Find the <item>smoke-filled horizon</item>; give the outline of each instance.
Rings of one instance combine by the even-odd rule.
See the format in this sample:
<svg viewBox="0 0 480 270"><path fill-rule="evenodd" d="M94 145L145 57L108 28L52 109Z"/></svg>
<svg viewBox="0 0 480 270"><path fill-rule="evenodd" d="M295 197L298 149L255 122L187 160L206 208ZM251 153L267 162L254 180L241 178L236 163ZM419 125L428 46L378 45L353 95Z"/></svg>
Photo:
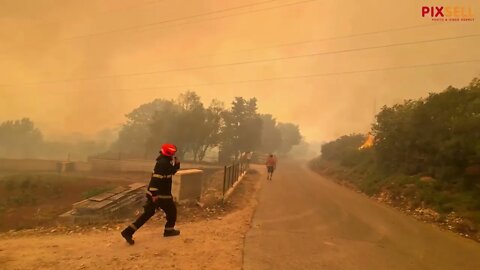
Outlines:
<svg viewBox="0 0 480 270"><path fill-rule="evenodd" d="M421 15L421 7L439 5L437 1L364 1L361 5L355 0L329 1L281 0L191 1L183 0L133 1L119 0L65 1L44 0L40 1L0 1L0 121L30 117L47 137L68 137L72 134L91 136L108 129L117 129L126 120L124 115L141 105L157 98L173 99L186 90L194 90L206 105L214 98L224 102L228 108L235 96L258 99L259 113L271 113L278 121L298 124L307 141L326 141L345 134L368 131L376 113L382 106L427 96L429 92L439 92L449 86L463 87L480 74L480 59L480 25L480 2L455 0L448 4L470 8L476 20L472 22L435 22Z"/></svg>

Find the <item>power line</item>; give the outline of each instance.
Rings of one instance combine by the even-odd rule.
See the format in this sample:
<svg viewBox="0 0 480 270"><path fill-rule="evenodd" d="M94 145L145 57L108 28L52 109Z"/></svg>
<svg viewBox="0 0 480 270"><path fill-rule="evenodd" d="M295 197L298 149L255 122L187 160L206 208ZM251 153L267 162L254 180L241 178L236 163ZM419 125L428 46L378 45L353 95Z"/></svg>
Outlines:
<svg viewBox="0 0 480 270"><path fill-rule="evenodd" d="M305 54L293 56L281 57L235 62L229 63L208 65L162 70L147 72L142 72L125 74L109 75L95 77L72 79L55 80L47 81L43 81L21 84L20 85L48 84L66 82L73 82L97 80L115 78L149 75L172 72L183 71L197 70L211 68L215 68L251 64L272 62L311 57L337 54L360 51L384 48L404 46L442 41L469 38L480 36L480 34L471 34L467 35L450 37L418 41L405 42L365 47L324 52Z"/></svg>
<svg viewBox="0 0 480 270"><path fill-rule="evenodd" d="M373 31L347 35L338 36L323 38L307 40L298 41L282 43L278 44L255 48L248 48L222 52L216 53L203 54L194 56L193 59L207 57L230 54L255 51L285 47L306 44L318 42L330 41L358 37L386 33L394 32L413 29L420 28L424 28L436 26L440 26L442 24L425 24L421 25L418 25L395 28ZM192 58L179 58L175 59L162 59L162 61L172 61L187 60Z"/></svg>
<svg viewBox="0 0 480 270"><path fill-rule="evenodd" d="M424 25L406 26L408 27L394 28L388 29L361 33L349 35L340 36L325 38L316 39L301 41L292 42L279 44L260 48L244 49L233 51L231 52L241 52L254 51L263 49L267 49L283 47L290 46L299 45L317 42L329 41L357 37L377 34L393 32L406 30L418 28L423 28L442 25L440 24L422 24ZM209 54L212 55L218 55L216 54Z"/></svg>
<svg viewBox="0 0 480 270"><path fill-rule="evenodd" d="M99 15L106 14L119 11L122 10L129 9L129 11L140 7L144 7L147 5L156 5L162 2L167 1L165 0L160 1L160 0L157 1L153 0L155 1L150 1L141 3L139 4L137 3L134 5L123 6L119 8L115 9L103 10L104 11L95 12L94 11L93 16ZM33 26L34 26L60 25L59 24L65 23L65 21L41 21L41 22L33 24ZM19 46L12 46L0 52L2 54L8 53L8 51L12 50L19 47L23 47L31 44L25 44L27 45ZM86 18L87 17L92 17L92 14L87 14ZM67 39L62 39L65 40L69 40Z"/></svg>
<svg viewBox="0 0 480 270"><path fill-rule="evenodd" d="M418 68L422 68L426 67L448 65L457 64L480 63L480 60L464 60L462 61L455 61L424 64L410 65L391 67L380 68L360 70L346 71L339 72L321 73L317 73L304 75L286 76L262 79L246 80L241 80L226 82L218 82L201 84L168 86L151 87L130 89L116 89L121 91L142 90L167 89L170 88L186 88L206 86L225 85L263 82L272 81L284 80L299 79L311 78L316 77L325 77L337 75L343 75L374 72L387 71L405 69Z"/></svg>
<svg viewBox="0 0 480 270"><path fill-rule="evenodd" d="M167 1L165 0L153 0L151 1L141 2L139 5L138 2L133 5L128 5L122 6L118 8L105 10L100 11L95 13L95 15L112 13L114 12L123 11L127 9L130 11L133 9L136 9L140 7L144 7L150 5L157 5L161 3Z"/></svg>
<svg viewBox="0 0 480 270"><path fill-rule="evenodd" d="M378 68L358 70L346 71L323 73L318 73L302 75L286 76L272 77L274 78L257 79L241 80L221 82L194 84L177 85L165 86L145 87L141 88L128 88L104 89L104 90L127 91L135 91L152 90L163 89L184 88L188 88L208 86L229 85L252 83L257 83L273 81L305 79L319 77L324 77L355 74L375 72L398 70L404 69L427 68L425 67L441 66L457 64L463 64L480 63L480 59L475 59L473 60L467 60L453 61L423 64L409 65L389 67Z"/></svg>
<svg viewBox="0 0 480 270"><path fill-rule="evenodd" d="M437 26L442 24L424 24L422 25L418 25L395 28L373 31L354 34L315 39L305 40L300 41L288 42L272 45L262 47L241 49L216 53L203 54L194 56L193 59L207 57L222 55L238 53L256 51L268 49L272 49L291 46L300 45L318 42L330 41L358 37L378 34L385 33L407 30L419 28L423 28ZM190 59L190 58L176 59L162 59L162 61L173 61L186 60Z"/></svg>
<svg viewBox="0 0 480 270"><path fill-rule="evenodd" d="M258 2L235 7L222 9L204 13L189 16L161 21L153 23L138 25L106 31L102 32L92 33L63 38L58 41L70 41L82 38L87 38L125 31L143 30L151 28L162 25L162 24L179 22L190 19L194 19L198 17L202 17L211 15L230 11L238 9L242 9L259 5L263 5L271 2L275 2L280 0L268 0L266 1ZM227 15L223 16L219 16L210 18L206 18L202 20L198 20L190 22L181 23L172 25L173 26L177 26L196 23L206 21L219 19L236 16L270 10L301 4L309 2L317 1L319 0L302 0L304 1L299 1L256 10ZM8 51L5 51L1 53L8 53ZM9 50L13 49L15 47L11 47Z"/></svg>
<svg viewBox="0 0 480 270"><path fill-rule="evenodd" d="M220 13L228 12L233 10L242 9L279 1L280 0L266 0L268 1L263 1L229 8L221 9L189 16L171 19L166 20L152 23L130 26L128 27L115 29L107 31L88 34L83 35L79 35L66 38L63 40L71 40L81 38L86 38L115 33L127 31L147 29L150 28L169 23L181 22L186 20L204 17ZM289 6L301 4L309 2L318 1L316 0L304 0L291 3L250 11L217 17L211 18L207 18L204 20L199 20L192 22L188 22L180 24L176 24L175 26L182 25L223 18L235 16L279 8Z"/></svg>

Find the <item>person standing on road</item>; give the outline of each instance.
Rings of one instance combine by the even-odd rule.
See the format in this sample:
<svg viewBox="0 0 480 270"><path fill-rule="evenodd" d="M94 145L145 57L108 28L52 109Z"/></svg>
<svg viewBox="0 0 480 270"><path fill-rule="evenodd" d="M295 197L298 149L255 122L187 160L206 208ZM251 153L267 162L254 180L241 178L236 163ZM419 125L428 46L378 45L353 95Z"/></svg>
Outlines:
<svg viewBox="0 0 480 270"><path fill-rule="evenodd" d="M164 237L175 236L179 235L180 231L174 228L177 216L177 210L171 193L172 181L172 176L180 169L180 161L174 156L177 150L176 146L172 144L163 144L159 155L156 160L156 164L153 171L150 182L147 189L147 201L144 207L144 212L137 219L137 220L124 229L121 233L122 237L131 245L134 245L133 235L137 230L155 214L156 210L161 209L165 212L167 221L164 230Z"/></svg>
<svg viewBox="0 0 480 270"><path fill-rule="evenodd" d="M276 168L277 159L276 158L273 154L270 154L267 158L266 162L267 172L267 178L268 180L272 180L273 173Z"/></svg>

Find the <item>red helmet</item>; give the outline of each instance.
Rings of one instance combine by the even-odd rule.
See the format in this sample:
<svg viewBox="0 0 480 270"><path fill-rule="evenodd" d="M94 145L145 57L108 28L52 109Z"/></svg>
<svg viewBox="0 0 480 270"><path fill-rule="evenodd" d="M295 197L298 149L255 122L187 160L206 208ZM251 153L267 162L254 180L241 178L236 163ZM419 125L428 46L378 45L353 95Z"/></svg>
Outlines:
<svg viewBox="0 0 480 270"><path fill-rule="evenodd" d="M166 156L171 156L175 155L175 154L177 150L176 146L172 144L163 144L161 148L161 153Z"/></svg>

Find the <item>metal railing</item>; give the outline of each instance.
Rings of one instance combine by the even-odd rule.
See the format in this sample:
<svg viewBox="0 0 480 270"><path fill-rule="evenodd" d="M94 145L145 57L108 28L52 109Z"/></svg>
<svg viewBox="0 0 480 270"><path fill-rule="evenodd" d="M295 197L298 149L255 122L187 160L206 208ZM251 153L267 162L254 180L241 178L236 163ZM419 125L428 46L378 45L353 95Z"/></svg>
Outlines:
<svg viewBox="0 0 480 270"><path fill-rule="evenodd" d="M244 175L248 169L249 165L247 161L237 161L230 165L226 166L224 166L224 174L223 193L223 197L225 197L226 193L231 189L238 180L240 180L240 177Z"/></svg>

